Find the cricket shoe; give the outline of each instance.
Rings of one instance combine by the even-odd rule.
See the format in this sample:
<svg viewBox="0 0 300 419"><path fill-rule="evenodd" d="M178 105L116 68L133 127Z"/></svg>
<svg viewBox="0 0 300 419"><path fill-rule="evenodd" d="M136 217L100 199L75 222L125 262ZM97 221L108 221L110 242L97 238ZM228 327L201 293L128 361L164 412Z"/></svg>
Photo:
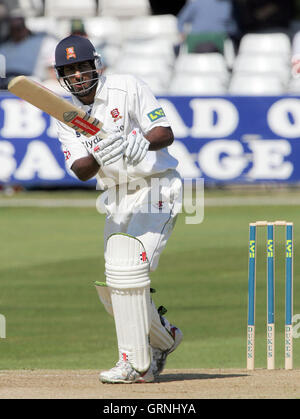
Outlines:
<svg viewBox="0 0 300 419"><path fill-rule="evenodd" d="M161 315L166 313L166 309L162 306L158 310L160 315L161 321L164 326L168 331L171 335L173 337L174 341L173 345L167 350L162 350L158 348L153 348L152 346L153 361L156 365L155 366L155 377L157 377L163 370L166 364L167 356L171 353L178 347L181 342L183 338L183 334L181 330L175 326L170 324L166 318Z"/></svg>
<svg viewBox="0 0 300 419"><path fill-rule="evenodd" d="M125 384L138 383L143 383L154 382L156 374L156 364L152 362L149 368L146 372L141 373L134 369L128 361L119 360L116 365L116 366L107 371L101 372L99 376L100 381L104 383L121 383Z"/></svg>

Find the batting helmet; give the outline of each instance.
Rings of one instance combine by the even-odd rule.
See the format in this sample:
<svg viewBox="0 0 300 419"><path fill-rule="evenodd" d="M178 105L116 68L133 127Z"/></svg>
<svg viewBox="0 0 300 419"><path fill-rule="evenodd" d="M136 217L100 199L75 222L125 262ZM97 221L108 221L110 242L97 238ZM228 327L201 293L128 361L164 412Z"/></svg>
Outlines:
<svg viewBox="0 0 300 419"><path fill-rule="evenodd" d="M88 61L91 63L94 72L92 80L98 81L98 74L102 66L101 57L96 51L92 43L86 37L75 35L71 35L60 41L56 47L55 54L55 68L57 76L61 85L72 93L83 96L86 92L76 93L72 87L64 73L64 66L78 63ZM95 86L95 82L88 90Z"/></svg>

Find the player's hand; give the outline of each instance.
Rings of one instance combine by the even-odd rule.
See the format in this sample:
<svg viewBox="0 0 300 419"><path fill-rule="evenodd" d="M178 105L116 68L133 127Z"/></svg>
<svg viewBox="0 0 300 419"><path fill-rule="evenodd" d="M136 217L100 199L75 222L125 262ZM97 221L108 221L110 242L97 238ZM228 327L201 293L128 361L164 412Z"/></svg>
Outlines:
<svg viewBox="0 0 300 419"><path fill-rule="evenodd" d="M125 136L119 132L115 132L110 135L105 139L101 140L92 150L91 153L97 162L101 166L105 166L113 163L120 159L124 154L124 152L127 146L127 142Z"/></svg>
<svg viewBox="0 0 300 419"><path fill-rule="evenodd" d="M134 129L127 137L127 143L128 143L124 154L127 159L127 162L131 164L135 165L141 162L144 158L149 148L150 144L150 143L143 135L140 131L139 129Z"/></svg>

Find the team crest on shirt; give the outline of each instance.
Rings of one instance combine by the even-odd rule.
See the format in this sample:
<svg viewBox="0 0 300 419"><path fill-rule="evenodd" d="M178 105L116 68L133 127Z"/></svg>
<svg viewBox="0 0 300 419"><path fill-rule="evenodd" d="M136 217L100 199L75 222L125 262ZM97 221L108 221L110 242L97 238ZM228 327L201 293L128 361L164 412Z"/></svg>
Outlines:
<svg viewBox="0 0 300 419"><path fill-rule="evenodd" d="M66 56L67 60L72 59L70 58L74 58L76 59L77 57L75 51L74 46L66 48Z"/></svg>
<svg viewBox="0 0 300 419"><path fill-rule="evenodd" d="M111 113L113 120L114 118L114 122L115 122L123 117L121 116L119 111L118 108L114 108L110 113Z"/></svg>
<svg viewBox="0 0 300 419"><path fill-rule="evenodd" d="M65 161L67 161L71 156L71 154L69 150L67 150L63 152L65 157Z"/></svg>

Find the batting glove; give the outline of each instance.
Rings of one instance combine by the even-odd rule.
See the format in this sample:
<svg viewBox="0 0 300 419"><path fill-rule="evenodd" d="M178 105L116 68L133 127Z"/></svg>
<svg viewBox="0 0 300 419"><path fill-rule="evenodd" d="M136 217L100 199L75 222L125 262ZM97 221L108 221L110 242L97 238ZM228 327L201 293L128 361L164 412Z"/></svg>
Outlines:
<svg viewBox="0 0 300 419"><path fill-rule="evenodd" d="M122 157L127 146L127 142L125 136L120 133L121 132L117 132L110 135L105 139L101 140L98 145L95 146L91 152L91 153L99 165L102 166L110 165L118 160Z"/></svg>
<svg viewBox="0 0 300 419"><path fill-rule="evenodd" d="M139 129L134 129L127 137L127 143L128 143L124 154L127 159L127 162L131 164L135 165L141 162L144 158L145 157L150 145L150 143L142 134Z"/></svg>

